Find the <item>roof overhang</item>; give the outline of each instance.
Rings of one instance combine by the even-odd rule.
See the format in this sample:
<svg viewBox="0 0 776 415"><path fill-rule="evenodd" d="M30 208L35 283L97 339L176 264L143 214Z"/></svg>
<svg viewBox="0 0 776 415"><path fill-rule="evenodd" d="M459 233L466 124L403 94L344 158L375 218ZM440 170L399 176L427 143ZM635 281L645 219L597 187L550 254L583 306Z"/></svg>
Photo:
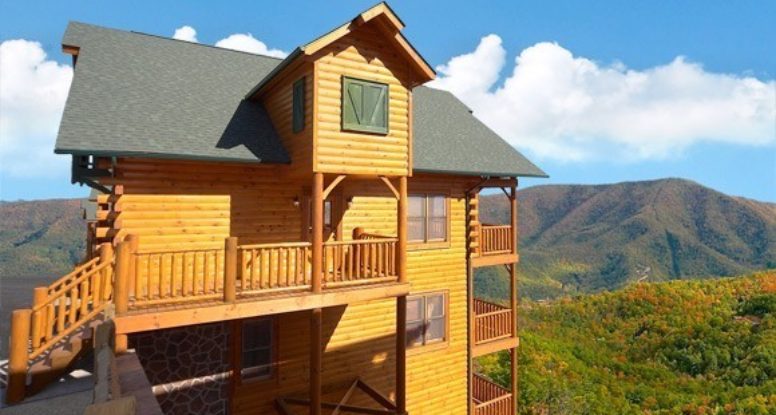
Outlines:
<svg viewBox="0 0 776 415"><path fill-rule="evenodd" d="M247 94L245 98L252 98L278 74L301 58L313 56L329 45L354 31L365 24L372 22L381 30L386 37L394 42L399 50L404 54L416 74L415 78L417 86L434 79L436 75L433 69L401 33L401 31L405 26L401 20L384 1L359 14L353 19L318 38L304 45L297 48Z"/></svg>

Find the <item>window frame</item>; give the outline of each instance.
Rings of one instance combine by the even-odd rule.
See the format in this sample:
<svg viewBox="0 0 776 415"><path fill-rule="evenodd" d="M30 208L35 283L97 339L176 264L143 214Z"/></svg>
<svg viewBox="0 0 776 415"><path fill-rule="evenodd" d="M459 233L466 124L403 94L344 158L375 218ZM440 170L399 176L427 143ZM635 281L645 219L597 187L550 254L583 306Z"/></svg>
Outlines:
<svg viewBox="0 0 776 415"><path fill-rule="evenodd" d="M413 299L422 298L422 318L424 331L423 332L423 340L421 344L411 345L406 345L406 350L408 355L433 351L443 349L448 347L450 342L450 319L449 290L436 290L414 293L407 296L407 305ZM428 341L427 338L428 322L432 319L428 315L428 297L441 296L443 303L443 309L444 313L442 317L444 324L444 339ZM409 341L409 334L407 338Z"/></svg>
<svg viewBox="0 0 776 415"><path fill-rule="evenodd" d="M306 127L305 100L306 102L306 77L302 77L292 84L292 132L295 134L302 132ZM297 103L301 108L301 114L300 112L301 119L297 119L297 113L296 109ZM301 101L297 102L297 94L296 92L298 88L301 89Z"/></svg>
<svg viewBox="0 0 776 415"><path fill-rule="evenodd" d="M343 131L363 133L387 135L389 133L390 113L390 108L389 104L390 98L390 85L386 83L343 75L341 83L341 128ZM383 103L383 109L385 116L385 127L367 126L346 122L345 115L345 104L347 100L347 88L350 83L375 85L385 89L385 97Z"/></svg>
<svg viewBox="0 0 776 415"><path fill-rule="evenodd" d="M235 322L236 334L234 343L236 349L234 355L234 375L238 385L260 382L270 381L276 378L277 373L278 353L277 328L278 330L276 319L272 317L259 317L239 320ZM252 366L248 368L243 368L244 342L245 324L263 321L269 321L270 335L270 343L268 347L269 353L269 373L264 375L256 376L245 376L243 372L247 369L261 366Z"/></svg>
<svg viewBox="0 0 776 415"><path fill-rule="evenodd" d="M407 240L408 250L432 249L449 248L451 241L451 201L450 193L440 190L425 190L421 191L412 191L408 192L408 198L424 196L424 240ZM444 197L445 214L446 212L445 223L445 236L444 240L436 239L429 240L428 236L429 222L428 208L430 197L438 197ZM408 216L408 227L409 225L409 214Z"/></svg>

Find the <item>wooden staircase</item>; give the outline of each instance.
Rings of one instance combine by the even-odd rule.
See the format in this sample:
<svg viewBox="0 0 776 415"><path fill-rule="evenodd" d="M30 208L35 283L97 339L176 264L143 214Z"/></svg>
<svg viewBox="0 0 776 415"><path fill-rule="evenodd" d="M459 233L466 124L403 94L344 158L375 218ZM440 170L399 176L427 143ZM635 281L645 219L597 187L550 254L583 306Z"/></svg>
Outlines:
<svg viewBox="0 0 776 415"><path fill-rule="evenodd" d="M104 311L112 302L112 281L114 262L112 246L106 242L100 246L99 256L87 261L47 287L38 287L34 291L32 308L15 310L12 315L8 367L6 402L10 404L20 402L26 397L37 393L64 374L83 356L91 350L94 329L104 318Z"/></svg>

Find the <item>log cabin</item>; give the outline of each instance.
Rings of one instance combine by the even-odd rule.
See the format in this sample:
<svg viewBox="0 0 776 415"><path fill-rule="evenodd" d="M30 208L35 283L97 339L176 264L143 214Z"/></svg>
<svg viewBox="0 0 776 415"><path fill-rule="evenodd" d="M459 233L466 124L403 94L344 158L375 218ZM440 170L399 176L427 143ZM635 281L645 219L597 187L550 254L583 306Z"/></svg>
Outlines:
<svg viewBox="0 0 776 415"><path fill-rule="evenodd" d="M88 226L86 259L69 274L34 291L32 308L13 312L7 402L18 402L41 389L94 347L94 328L110 323L110 348L117 356L134 355L162 413L263 414L515 414L517 402L517 178L547 175L480 121L451 93L422 85L435 78L435 72L402 33L404 23L385 2L379 4L280 59L144 34L71 22L64 35L63 51L72 55L75 71L54 152L72 157L72 182L92 187L95 213ZM497 305L475 296L474 269L488 266L506 267L510 276L510 297ZM477 371L476 357L505 350L511 354L511 386L500 386ZM503 193L512 206L508 222L496 224L481 223L478 205L481 190ZM122 397L113 388L110 400Z"/></svg>

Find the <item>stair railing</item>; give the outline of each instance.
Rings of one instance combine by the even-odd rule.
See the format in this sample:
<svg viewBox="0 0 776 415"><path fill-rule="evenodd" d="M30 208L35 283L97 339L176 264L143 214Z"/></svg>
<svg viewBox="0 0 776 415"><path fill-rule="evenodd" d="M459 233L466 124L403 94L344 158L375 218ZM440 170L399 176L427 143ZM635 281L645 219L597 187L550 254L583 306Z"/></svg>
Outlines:
<svg viewBox="0 0 776 415"><path fill-rule="evenodd" d="M113 254L111 245L106 243L100 247L100 256L86 263L48 287L39 287L35 289L32 308L16 310L12 314L9 356L8 384L5 398L8 403L18 402L24 399L27 373L30 361L40 356L66 337L97 316L110 303L112 292Z"/></svg>

